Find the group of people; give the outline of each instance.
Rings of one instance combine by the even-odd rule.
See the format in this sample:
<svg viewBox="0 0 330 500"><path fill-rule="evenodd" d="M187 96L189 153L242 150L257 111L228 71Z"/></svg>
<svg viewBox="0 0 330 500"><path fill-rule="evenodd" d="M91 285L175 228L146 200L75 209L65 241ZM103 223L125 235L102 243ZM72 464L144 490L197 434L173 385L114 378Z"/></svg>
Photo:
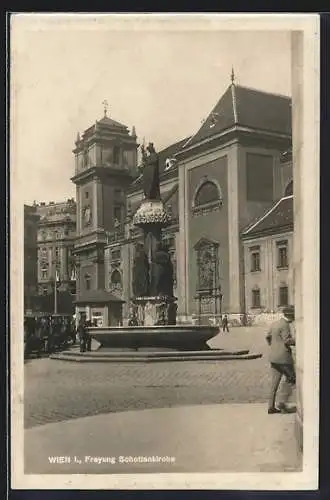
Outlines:
<svg viewBox="0 0 330 500"><path fill-rule="evenodd" d="M72 317L67 316L51 316L33 317L26 317L24 323L24 331L25 355L34 352L41 355L41 352L52 353L58 348L76 342L76 331L75 324Z"/></svg>
<svg viewBox="0 0 330 500"><path fill-rule="evenodd" d="M79 343L81 352L91 351L92 338L87 329L92 326L97 326L96 323L86 319L86 315L81 315L76 328L76 316L50 316L35 317L31 316L25 318L24 325L24 332L25 354L37 353L38 356L43 352L50 354L60 348L64 348L71 344Z"/></svg>

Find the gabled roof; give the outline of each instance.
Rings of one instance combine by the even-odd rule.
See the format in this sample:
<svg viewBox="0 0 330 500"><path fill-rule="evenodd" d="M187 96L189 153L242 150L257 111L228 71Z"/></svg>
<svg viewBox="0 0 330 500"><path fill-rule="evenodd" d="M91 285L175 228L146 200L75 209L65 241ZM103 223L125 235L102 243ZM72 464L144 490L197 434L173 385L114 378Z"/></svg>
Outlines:
<svg viewBox="0 0 330 500"><path fill-rule="evenodd" d="M279 233L286 229L289 230L293 228L293 196L287 196L282 198L269 210L261 217L242 231L241 235L245 239L272 233L273 234Z"/></svg>
<svg viewBox="0 0 330 500"><path fill-rule="evenodd" d="M199 142L235 126L242 126L275 133L275 132L290 135L291 133L291 97L274 94L233 84L231 84L219 100L195 135L188 140L183 149Z"/></svg>
<svg viewBox="0 0 330 500"><path fill-rule="evenodd" d="M108 126L119 128L127 129L127 126L108 117L109 116L104 116L103 118L97 121L98 124L102 124Z"/></svg>

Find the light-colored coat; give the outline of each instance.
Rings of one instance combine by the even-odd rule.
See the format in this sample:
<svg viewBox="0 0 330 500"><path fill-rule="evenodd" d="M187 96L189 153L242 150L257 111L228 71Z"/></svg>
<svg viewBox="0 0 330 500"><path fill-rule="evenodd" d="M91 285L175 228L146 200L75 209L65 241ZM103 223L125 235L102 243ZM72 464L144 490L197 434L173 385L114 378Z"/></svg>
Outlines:
<svg viewBox="0 0 330 500"><path fill-rule="evenodd" d="M270 329L266 336L266 340L270 346L269 359L270 363L287 364L293 364L293 358L291 350L291 346L295 345L295 341L292 336L289 323L287 322L285 318L281 318L281 319L273 324Z"/></svg>

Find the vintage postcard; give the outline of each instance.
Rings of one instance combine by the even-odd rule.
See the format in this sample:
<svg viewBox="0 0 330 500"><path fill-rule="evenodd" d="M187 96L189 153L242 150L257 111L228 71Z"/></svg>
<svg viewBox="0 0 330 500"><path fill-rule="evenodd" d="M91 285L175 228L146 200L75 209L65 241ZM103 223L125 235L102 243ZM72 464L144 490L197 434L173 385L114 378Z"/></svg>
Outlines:
<svg viewBox="0 0 330 500"><path fill-rule="evenodd" d="M11 332L11 450L12 488L25 489L234 489L304 490L318 488L319 305L319 19L317 15L113 14L14 14L10 18Z"/></svg>

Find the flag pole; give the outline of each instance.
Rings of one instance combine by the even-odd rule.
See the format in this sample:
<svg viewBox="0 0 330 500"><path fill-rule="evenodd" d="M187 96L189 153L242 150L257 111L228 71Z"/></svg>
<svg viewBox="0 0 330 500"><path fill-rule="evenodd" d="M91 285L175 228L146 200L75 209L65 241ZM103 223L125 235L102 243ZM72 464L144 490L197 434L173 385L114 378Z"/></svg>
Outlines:
<svg viewBox="0 0 330 500"><path fill-rule="evenodd" d="M57 304L57 270L55 273L54 290L54 314L57 314L58 305Z"/></svg>

